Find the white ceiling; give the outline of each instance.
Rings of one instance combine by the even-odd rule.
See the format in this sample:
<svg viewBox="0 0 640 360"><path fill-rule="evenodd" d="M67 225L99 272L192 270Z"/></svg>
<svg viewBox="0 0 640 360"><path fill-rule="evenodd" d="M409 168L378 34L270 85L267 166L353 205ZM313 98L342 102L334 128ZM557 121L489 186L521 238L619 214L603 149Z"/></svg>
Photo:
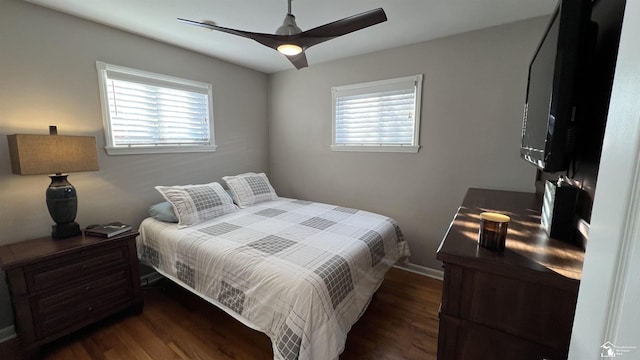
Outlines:
<svg viewBox="0 0 640 360"><path fill-rule="evenodd" d="M177 17L199 21L206 20L214 21L219 26L254 32L273 33L281 24L287 11L287 0L26 0L26 1L204 54L267 73L271 73L294 68L284 56L252 40L224 33L216 32L177 22ZM292 11L300 28L304 31L324 24L379 7L385 10L389 21L314 46L306 51L309 66L327 61L425 41L445 36L512 22L551 13L557 0L322 0L293 0Z"/></svg>

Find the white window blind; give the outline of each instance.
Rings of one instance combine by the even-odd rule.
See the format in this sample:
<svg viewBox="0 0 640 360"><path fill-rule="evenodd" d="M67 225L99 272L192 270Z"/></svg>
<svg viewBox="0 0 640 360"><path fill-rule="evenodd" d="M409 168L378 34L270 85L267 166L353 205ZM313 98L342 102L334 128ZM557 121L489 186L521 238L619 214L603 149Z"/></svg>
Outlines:
<svg viewBox="0 0 640 360"><path fill-rule="evenodd" d="M337 87L332 88L333 102L334 107L333 138L332 150L367 151L392 151L417 152L419 146L418 142L421 90L422 75Z"/></svg>
<svg viewBox="0 0 640 360"><path fill-rule="evenodd" d="M212 98L212 86L209 84L131 69L97 62L100 82L107 149L109 154L121 154L167 152L213 151L215 147L213 133Z"/></svg>

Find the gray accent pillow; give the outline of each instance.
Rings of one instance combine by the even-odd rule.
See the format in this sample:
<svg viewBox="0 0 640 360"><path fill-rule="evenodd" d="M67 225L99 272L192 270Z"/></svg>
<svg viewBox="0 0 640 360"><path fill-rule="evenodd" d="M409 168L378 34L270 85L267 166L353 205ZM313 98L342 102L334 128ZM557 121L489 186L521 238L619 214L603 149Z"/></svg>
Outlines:
<svg viewBox="0 0 640 360"><path fill-rule="evenodd" d="M159 221L173 223L178 223L179 221L173 210L171 203L166 201L151 206L148 211L150 216Z"/></svg>

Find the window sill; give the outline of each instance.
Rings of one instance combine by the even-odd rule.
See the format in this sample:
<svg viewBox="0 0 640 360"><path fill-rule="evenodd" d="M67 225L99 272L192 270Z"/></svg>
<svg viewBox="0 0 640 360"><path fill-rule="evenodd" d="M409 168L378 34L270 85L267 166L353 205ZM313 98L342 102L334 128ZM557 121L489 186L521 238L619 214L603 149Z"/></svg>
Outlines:
<svg viewBox="0 0 640 360"><path fill-rule="evenodd" d="M331 145L331 151L340 151L363 152L389 152L412 153L417 153L421 147L419 145L415 146L381 146L373 145L375 146L359 145Z"/></svg>
<svg viewBox="0 0 640 360"><path fill-rule="evenodd" d="M217 146L215 145L211 145L207 146L167 146L163 147L157 146L123 147L104 147L108 155L121 155L144 154L155 154L178 153L216 152Z"/></svg>

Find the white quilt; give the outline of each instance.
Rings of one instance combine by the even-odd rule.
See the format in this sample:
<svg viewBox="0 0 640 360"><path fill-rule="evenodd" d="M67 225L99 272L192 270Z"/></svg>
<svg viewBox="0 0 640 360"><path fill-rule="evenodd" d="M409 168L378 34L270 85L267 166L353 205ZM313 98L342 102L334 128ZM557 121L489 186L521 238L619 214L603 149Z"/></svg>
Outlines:
<svg viewBox="0 0 640 360"><path fill-rule="evenodd" d="M166 223L147 218L142 222L138 239L138 254L140 259L221 308L246 324L267 334L272 340L274 359L334 359L343 351L348 331L361 315L390 267L400 259L409 255L409 249L396 223L388 217L359 210L312 202L281 198L255 205L185 229L178 229L176 224Z"/></svg>

